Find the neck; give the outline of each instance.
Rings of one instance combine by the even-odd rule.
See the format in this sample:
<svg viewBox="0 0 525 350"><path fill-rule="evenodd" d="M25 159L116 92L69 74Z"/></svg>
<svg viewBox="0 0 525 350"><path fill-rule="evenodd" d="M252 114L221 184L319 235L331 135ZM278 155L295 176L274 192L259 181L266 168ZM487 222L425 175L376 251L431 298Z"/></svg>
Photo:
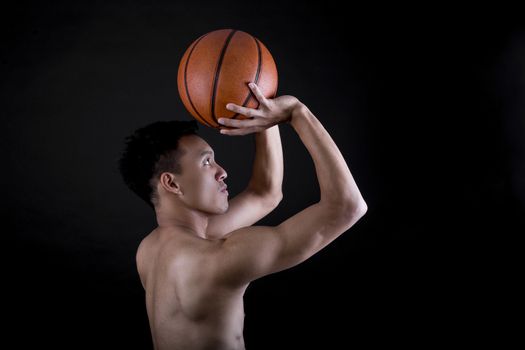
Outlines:
<svg viewBox="0 0 525 350"><path fill-rule="evenodd" d="M164 207L156 210L157 221L159 228L164 229L175 228L182 228L194 235L203 238L208 238L206 234L209 220L209 215L193 210L189 210L186 208L170 208Z"/></svg>

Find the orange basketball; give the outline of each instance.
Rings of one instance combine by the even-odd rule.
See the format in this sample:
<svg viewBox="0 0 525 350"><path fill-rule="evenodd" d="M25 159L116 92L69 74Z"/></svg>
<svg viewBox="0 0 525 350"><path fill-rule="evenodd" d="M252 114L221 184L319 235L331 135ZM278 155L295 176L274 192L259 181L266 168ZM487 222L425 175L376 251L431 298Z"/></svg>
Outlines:
<svg viewBox="0 0 525 350"><path fill-rule="evenodd" d="M275 63L269 51L261 41L249 34L242 31L230 29L223 29L210 32L197 39L188 47L181 60L178 71L178 88L179 94L185 107L198 122L210 127L219 128L218 119L225 118L246 119L246 117L230 111L226 109L226 103L232 103L251 108L257 108L259 103L248 87L248 83L253 82L258 85L265 97L270 98L276 97L278 77Z"/></svg>

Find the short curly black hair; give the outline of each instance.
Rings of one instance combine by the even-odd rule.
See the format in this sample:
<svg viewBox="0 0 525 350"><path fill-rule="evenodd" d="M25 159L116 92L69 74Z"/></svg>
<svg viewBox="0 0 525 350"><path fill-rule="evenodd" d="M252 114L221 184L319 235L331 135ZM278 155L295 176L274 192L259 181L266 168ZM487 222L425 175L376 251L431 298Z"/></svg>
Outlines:
<svg viewBox="0 0 525 350"><path fill-rule="evenodd" d="M159 121L150 124L138 129L132 135L125 137L125 147L118 164L119 170L124 182L129 188L149 205L153 210L158 203L158 194L156 190L156 179L162 172L171 172L177 174L182 174L182 169L180 163L180 157L184 154L178 149L179 139L185 135L197 135L198 125L196 121Z"/></svg>

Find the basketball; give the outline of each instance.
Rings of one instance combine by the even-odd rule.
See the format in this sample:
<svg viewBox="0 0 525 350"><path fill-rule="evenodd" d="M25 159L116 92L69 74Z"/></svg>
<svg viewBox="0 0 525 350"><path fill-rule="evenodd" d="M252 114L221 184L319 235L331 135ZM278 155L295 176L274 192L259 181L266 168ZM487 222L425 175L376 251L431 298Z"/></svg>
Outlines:
<svg viewBox="0 0 525 350"><path fill-rule="evenodd" d="M276 65L270 52L262 42L248 33L239 30L229 29L222 29L207 33L194 41L186 50L179 64L177 81L179 94L185 107L196 120L209 127L219 128L218 119L225 118L246 119L246 117L233 112L226 109L226 104L231 103L250 108L258 108L259 103L248 87L248 83L253 82L257 84L265 97L272 98L276 96L278 77Z"/></svg>

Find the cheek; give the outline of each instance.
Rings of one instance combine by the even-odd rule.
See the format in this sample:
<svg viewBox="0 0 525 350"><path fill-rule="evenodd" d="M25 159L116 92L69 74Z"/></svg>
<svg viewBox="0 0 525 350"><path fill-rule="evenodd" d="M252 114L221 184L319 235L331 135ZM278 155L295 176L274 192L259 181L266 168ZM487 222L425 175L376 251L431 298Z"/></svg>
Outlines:
<svg viewBox="0 0 525 350"><path fill-rule="evenodd" d="M214 179L202 169L200 173L196 172L188 178L187 187L187 192L189 196L196 201L200 202L207 201L213 198L218 190L218 185L214 185Z"/></svg>

